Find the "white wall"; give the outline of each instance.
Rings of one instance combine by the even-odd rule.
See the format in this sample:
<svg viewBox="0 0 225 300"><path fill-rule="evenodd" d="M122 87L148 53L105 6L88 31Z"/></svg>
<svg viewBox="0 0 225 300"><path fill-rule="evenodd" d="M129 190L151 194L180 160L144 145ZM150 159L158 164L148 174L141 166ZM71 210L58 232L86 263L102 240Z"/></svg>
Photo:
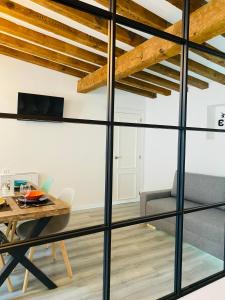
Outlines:
<svg viewBox="0 0 225 300"><path fill-rule="evenodd" d="M146 130L145 159L145 174L144 191L148 190L170 188L173 182L173 178L177 165L177 142L178 138L176 130ZM225 161L224 157L225 143L225 136L220 133L214 134L213 138L208 138L207 133L187 132L187 139L186 171L223 176L225 176ZM195 127L207 127L207 110L208 106L218 104L225 104L225 90L223 85L211 81L209 89L201 90L194 88L189 88L188 99L188 114L187 125ZM178 125L179 98L179 94L174 91L170 97L160 97L155 101L146 102L146 122L155 124L174 125Z"/></svg>
<svg viewBox="0 0 225 300"><path fill-rule="evenodd" d="M53 187L51 192L57 196L63 187L73 187L76 193L76 200L73 208L78 209L103 205L104 201L105 144L105 128L102 126L96 126L62 123L34 122L0 119L0 145L1 149L0 162L0 168L10 168L13 172L34 171L40 173L40 179L43 180L48 176L53 177L54 181ZM65 103L64 117L70 117L106 120L106 87L95 92L88 94L76 94L76 78L27 63L10 58L0 56L0 85L1 89L0 98L0 112L16 113L17 109L17 92L24 92L65 97ZM117 107L130 107L134 109L143 109L145 98L121 91L116 91L116 103Z"/></svg>

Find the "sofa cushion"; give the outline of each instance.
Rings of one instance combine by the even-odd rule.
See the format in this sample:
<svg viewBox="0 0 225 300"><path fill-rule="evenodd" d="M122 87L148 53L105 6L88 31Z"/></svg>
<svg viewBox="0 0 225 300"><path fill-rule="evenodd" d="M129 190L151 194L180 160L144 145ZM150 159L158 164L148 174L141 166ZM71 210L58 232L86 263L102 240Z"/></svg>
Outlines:
<svg viewBox="0 0 225 300"><path fill-rule="evenodd" d="M225 177L207 175L191 173L185 173L185 187L184 198L191 201L201 204L212 204L225 201ZM176 197L177 193L177 172L174 178L173 187L171 193L172 196ZM224 209L224 207L221 208Z"/></svg>
<svg viewBox="0 0 225 300"><path fill-rule="evenodd" d="M184 215L184 229L191 232L195 233L200 237L204 239L208 239L217 243L221 242L224 246L224 236L225 212L216 208L212 208L214 209L209 209ZM167 198L163 198L154 200L148 202L147 207L147 214L150 215L169 212L176 210L176 198L172 197ZM191 201L184 199L184 206L186 209L194 206L196 204ZM175 225L176 220L175 216L167 219L164 219L171 222ZM159 225L163 220L156 221ZM160 225L158 229L162 229ZM156 223L155 221L150 223ZM165 232L167 230L164 228Z"/></svg>
<svg viewBox="0 0 225 300"><path fill-rule="evenodd" d="M224 211L214 208L213 209L209 209L184 215L184 228L183 226L184 234L184 241L191 245L196 247L220 259L223 259L224 245L224 229L225 215ZM176 206L176 198L171 197L167 198L163 198L150 201L147 202L147 214L149 215L163 213L175 210ZM159 230L164 231L174 237L176 230L176 219L177 218L173 217L168 218L149 222ZM185 208L190 208L197 204L191 201L185 200L184 203Z"/></svg>
<svg viewBox="0 0 225 300"><path fill-rule="evenodd" d="M174 197L170 197L166 198L162 198L153 200L147 202L146 212L146 216L147 215L159 214L167 212L176 211L176 198ZM190 208L196 205L191 201L184 200L184 208Z"/></svg>

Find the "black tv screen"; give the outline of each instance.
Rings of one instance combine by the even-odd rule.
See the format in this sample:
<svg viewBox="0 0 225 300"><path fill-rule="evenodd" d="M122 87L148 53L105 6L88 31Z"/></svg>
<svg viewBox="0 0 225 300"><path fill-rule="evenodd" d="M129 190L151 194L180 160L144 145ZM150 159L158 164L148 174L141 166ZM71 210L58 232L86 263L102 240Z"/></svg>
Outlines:
<svg viewBox="0 0 225 300"><path fill-rule="evenodd" d="M49 117L47 116L54 118L62 118L63 116L64 99L65 98L40 95L24 93L18 93L18 108L17 112L20 116L24 117L29 116L36 116Z"/></svg>

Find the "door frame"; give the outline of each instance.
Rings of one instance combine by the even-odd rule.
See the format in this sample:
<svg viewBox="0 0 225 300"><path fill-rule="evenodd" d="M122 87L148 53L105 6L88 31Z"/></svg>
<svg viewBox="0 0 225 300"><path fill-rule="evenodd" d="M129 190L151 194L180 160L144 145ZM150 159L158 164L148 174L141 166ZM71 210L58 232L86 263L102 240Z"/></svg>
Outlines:
<svg viewBox="0 0 225 300"><path fill-rule="evenodd" d="M140 136L141 143L140 145L140 149L141 161L139 167L140 167L139 174L139 189L138 193L139 195L142 190L143 192L144 182L144 167L145 153L144 149L145 141L145 132L146 128L142 128L144 129L139 131L141 132ZM115 108L115 116L117 113L121 113L140 114L140 119L141 119L140 123L145 123L145 113L144 109L129 108L125 106L122 106ZM130 203L135 202L139 202L140 200L141 199L136 199L134 200L121 200L113 201L113 205Z"/></svg>

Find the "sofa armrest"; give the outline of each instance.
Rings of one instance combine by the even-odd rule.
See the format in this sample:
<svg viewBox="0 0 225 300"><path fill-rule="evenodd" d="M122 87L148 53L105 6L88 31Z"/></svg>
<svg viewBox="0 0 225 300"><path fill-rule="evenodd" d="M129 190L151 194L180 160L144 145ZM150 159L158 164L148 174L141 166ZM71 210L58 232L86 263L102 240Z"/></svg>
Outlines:
<svg viewBox="0 0 225 300"><path fill-rule="evenodd" d="M141 192L140 195L140 216L146 216L146 210L147 202L150 201L162 198L166 198L171 197L171 189L164 189L166 190L151 191L145 192Z"/></svg>

